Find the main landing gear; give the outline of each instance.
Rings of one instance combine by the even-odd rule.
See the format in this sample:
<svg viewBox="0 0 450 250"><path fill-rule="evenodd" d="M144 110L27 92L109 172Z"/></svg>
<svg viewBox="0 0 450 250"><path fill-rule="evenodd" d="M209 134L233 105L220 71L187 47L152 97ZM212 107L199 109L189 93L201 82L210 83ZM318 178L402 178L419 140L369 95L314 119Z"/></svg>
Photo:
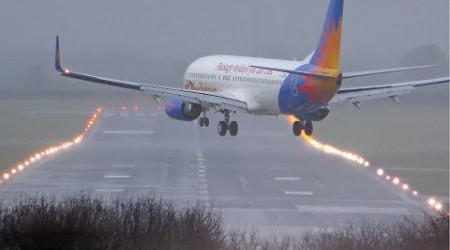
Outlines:
<svg viewBox="0 0 450 250"><path fill-rule="evenodd" d="M313 125L311 121L303 121L305 122L299 121L295 121L293 125L293 134L296 136L300 136L303 130L307 136L311 136L313 133Z"/></svg>
<svg viewBox="0 0 450 250"><path fill-rule="evenodd" d="M224 136L225 136L228 131L231 136L236 136L238 133L238 123L235 121L230 121L230 111L228 110L221 110L220 112L224 114L224 121L220 121L218 124L218 131L219 135ZM199 126L202 127L208 127L210 123L208 117L206 117L206 112L203 112L203 116L199 118Z"/></svg>
<svg viewBox="0 0 450 250"><path fill-rule="evenodd" d="M238 123L235 121L231 121L230 123L230 111L228 110L223 110L225 111L221 111L224 115L224 121L220 121L218 124L218 132L220 136L225 136L228 130L231 136L236 136L238 133Z"/></svg>

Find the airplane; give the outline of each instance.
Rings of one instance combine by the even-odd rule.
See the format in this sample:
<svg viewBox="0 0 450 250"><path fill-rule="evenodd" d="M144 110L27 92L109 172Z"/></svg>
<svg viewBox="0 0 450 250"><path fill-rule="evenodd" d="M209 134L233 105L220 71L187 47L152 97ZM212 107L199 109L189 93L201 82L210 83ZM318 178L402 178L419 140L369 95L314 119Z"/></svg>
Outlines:
<svg viewBox="0 0 450 250"><path fill-rule="evenodd" d="M225 118L218 123L217 129L219 136L225 136L228 131L231 136L236 136L238 132L238 123L231 120L231 115L240 112L255 115L271 116L286 115L294 115L298 120L293 123L292 129L294 136L299 136L303 132L309 136L313 134L313 122L322 121L327 117L330 111L329 107L337 103L348 102L359 108L361 102L383 98L389 98L397 102L398 96L410 93L418 87L448 83L449 77L417 81L361 87L346 88L342 87L343 81L350 78L428 68L437 65L407 67L355 72L342 72L340 68L341 38L343 19L344 0L330 0L326 18L318 45L315 51L302 61L295 61L224 55L207 56L196 60L189 65L183 77L184 88L177 88L141 83L118 80L75 72L61 66L59 42L59 36L56 37L55 68L62 76L96 83L146 92L158 100L162 98L166 99L165 111L168 116L174 119L184 121L193 121L197 119L200 127L208 127L210 122L206 112L221 112Z"/></svg>

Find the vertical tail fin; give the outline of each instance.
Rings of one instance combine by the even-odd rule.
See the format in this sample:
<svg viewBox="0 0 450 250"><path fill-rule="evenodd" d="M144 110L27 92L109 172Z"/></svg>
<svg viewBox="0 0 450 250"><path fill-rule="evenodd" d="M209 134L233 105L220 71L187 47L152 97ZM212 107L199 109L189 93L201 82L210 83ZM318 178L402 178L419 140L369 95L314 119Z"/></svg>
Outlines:
<svg viewBox="0 0 450 250"><path fill-rule="evenodd" d="M316 66L324 68L336 69L340 68L341 35L343 18L343 12L344 0L330 0L327 16L325 22L321 36L319 44L311 59L310 63Z"/></svg>

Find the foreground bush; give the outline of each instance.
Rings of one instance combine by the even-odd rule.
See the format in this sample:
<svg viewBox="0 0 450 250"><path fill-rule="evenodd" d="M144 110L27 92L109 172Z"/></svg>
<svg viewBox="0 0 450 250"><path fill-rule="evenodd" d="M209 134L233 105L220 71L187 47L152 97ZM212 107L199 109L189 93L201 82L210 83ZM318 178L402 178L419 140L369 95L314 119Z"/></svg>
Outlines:
<svg viewBox="0 0 450 250"><path fill-rule="evenodd" d="M143 198L129 199L119 198L107 203L102 200L84 196L58 201L43 197L36 199L29 199L23 202L17 202L8 208L0 207L0 249L94 249L219 249L223 247L224 233L220 217L211 211L198 206L182 209L176 209L173 205L154 198Z"/></svg>
<svg viewBox="0 0 450 250"><path fill-rule="evenodd" d="M255 233L249 234L238 231L228 232L224 231L221 215L199 205L185 208L176 208L171 204L155 198L138 198L132 199L118 198L108 202L99 199L81 195L60 201L44 197L28 199L16 202L11 205L0 205L0 249L15 250L92 249L149 249L180 250L184 249L209 250L221 249L226 250L302 249L309 250L370 250L374 249L393 250L409 249L431 250L448 249L449 239L449 221L447 215L430 215L424 214L423 218L404 218L400 220L381 222L377 224L361 222L337 229L305 234L299 237L284 236L261 238Z"/></svg>
<svg viewBox="0 0 450 250"><path fill-rule="evenodd" d="M377 224L365 222L354 223L340 228L318 232L310 232L297 238L289 236L259 238L254 234L248 235L244 233L235 232L228 235L227 242L229 249L237 249L241 250L252 249L309 250L449 250L449 218L447 214L431 215L424 213L422 218L413 218L405 217L390 221L388 220Z"/></svg>

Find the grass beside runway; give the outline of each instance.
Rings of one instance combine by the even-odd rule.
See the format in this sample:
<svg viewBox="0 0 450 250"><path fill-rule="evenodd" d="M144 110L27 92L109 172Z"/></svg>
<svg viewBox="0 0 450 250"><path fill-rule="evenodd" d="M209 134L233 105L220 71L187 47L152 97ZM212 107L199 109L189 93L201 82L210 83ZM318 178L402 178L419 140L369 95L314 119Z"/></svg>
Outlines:
<svg viewBox="0 0 450 250"><path fill-rule="evenodd" d="M362 112L356 110L350 105L335 108L327 119L315 124L315 137L320 140L343 149L347 149L361 155L371 162L373 167L381 166L392 174L396 174L423 193L445 197L449 196L449 108L447 103L427 105L427 99L419 103L406 100L398 106L388 101L369 104L364 107Z"/></svg>
<svg viewBox="0 0 450 250"><path fill-rule="evenodd" d="M17 93L12 97L3 97L0 101L0 171L14 167L18 162L22 161L34 153L54 144L70 139L82 131L88 119L99 105L106 105L119 107L124 106L132 107L137 104L144 105L148 107L155 106L149 98L140 98L140 96L128 93L113 94L109 92L108 93L88 94L85 95L81 94L61 97L61 93L35 93L31 94Z"/></svg>

